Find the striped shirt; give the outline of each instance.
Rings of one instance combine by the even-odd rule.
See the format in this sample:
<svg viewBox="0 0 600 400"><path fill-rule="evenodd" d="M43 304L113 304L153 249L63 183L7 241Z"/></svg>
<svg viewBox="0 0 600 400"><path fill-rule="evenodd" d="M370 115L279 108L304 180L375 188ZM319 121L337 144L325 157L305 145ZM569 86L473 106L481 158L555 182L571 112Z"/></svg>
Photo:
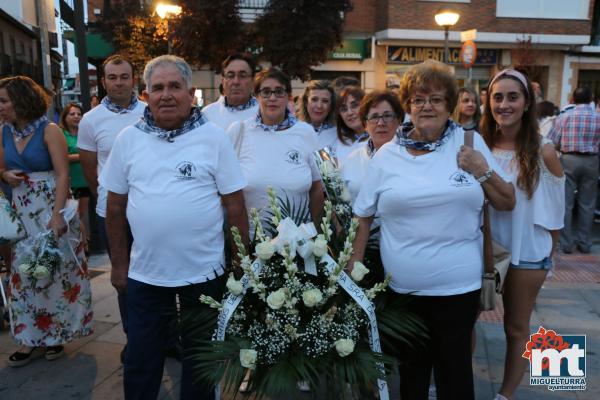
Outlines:
<svg viewBox="0 0 600 400"><path fill-rule="evenodd" d="M586 104L578 104L575 108L565 113L558 116L548 134L548 138L552 140L555 145L559 146L561 152L566 153L582 153L597 154L599 150L600 140L600 117L590 105Z"/></svg>

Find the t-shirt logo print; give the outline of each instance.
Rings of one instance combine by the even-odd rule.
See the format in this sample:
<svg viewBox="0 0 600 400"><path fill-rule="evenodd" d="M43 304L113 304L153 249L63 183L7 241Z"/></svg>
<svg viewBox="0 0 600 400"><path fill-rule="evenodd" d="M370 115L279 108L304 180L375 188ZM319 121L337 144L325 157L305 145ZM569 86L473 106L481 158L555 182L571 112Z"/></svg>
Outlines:
<svg viewBox="0 0 600 400"><path fill-rule="evenodd" d="M300 155L299 151L295 150L291 150L286 153L286 154L288 158L285 160L289 163L299 165L300 163Z"/></svg>
<svg viewBox="0 0 600 400"><path fill-rule="evenodd" d="M195 174L196 168L194 164L188 161L184 161L180 163L179 163L176 168L177 172L176 178L179 180L190 180L195 179Z"/></svg>
<svg viewBox="0 0 600 400"><path fill-rule="evenodd" d="M472 186L473 182L470 180L466 172L459 170L452 174L449 179L450 181L450 185L452 186L459 187Z"/></svg>

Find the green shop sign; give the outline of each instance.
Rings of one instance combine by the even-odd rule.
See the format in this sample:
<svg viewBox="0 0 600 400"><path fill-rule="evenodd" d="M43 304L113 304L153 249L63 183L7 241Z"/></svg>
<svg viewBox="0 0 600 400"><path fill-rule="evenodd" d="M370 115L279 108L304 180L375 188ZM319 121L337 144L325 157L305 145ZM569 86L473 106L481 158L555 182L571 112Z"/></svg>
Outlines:
<svg viewBox="0 0 600 400"><path fill-rule="evenodd" d="M337 60L362 60L366 58L370 58L370 40L362 39L346 39L342 41L339 47L328 53L328 59Z"/></svg>

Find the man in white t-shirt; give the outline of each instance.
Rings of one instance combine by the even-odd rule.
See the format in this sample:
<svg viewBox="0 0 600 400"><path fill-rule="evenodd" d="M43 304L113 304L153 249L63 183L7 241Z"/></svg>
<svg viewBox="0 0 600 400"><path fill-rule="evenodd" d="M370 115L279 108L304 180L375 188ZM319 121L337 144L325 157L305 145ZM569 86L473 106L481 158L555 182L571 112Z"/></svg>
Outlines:
<svg viewBox="0 0 600 400"><path fill-rule="evenodd" d="M150 61L145 68L144 77L147 87L143 95L148 104L143 117L138 123L123 130L116 140L106 165L100 176L100 184L108 189L107 216L107 230L112 253L111 283L120 293L127 291L128 330L128 345L124 367L125 397L129 399L155 399L159 395L165 355L162 348L167 338L171 317L163 311L169 310L178 295L181 313L202 312L209 308L198 300L202 294L220 299L225 285L223 221L226 210L228 226L237 226L247 244L248 222L242 191L246 183L232 145L223 130L207 120L199 109L192 106L195 89L191 83L192 70L183 59L173 56L160 56ZM207 384L193 382L191 360L184 358L182 362L181 399L211 399L215 391ZM211 339L212 327L202 327L207 336L195 333L193 338L189 333L195 329L189 325L181 334L184 351L200 340ZM132 251L126 250L126 222L130 224L134 239Z"/></svg>
<svg viewBox="0 0 600 400"><path fill-rule="evenodd" d="M252 94L253 80L255 72L256 66L253 60L250 56L243 54L237 53L230 56L223 62L221 67L223 94L217 101L205 107L203 110L204 115L211 121L226 131L233 122L240 122L255 117L258 112L258 103L256 99Z"/></svg>
<svg viewBox="0 0 600 400"><path fill-rule="evenodd" d="M93 195L96 199L96 217L98 233L102 242L106 245L110 256L110 248L107 244L105 224L106 202L106 189L98 184L98 176L103 169L112 147L114 140L122 129L139 121L145 107L145 103L139 101L133 92L134 78L133 66L130 61L120 55L113 55L106 59L102 66L102 75L101 82L107 93L100 105L87 112L81 120L79 125L77 145L79 149L81 163L85 178ZM118 299L123 329L127 334L127 317L124 294L119 294ZM122 361L125 353L126 345L121 354ZM129 247L132 241L129 237Z"/></svg>

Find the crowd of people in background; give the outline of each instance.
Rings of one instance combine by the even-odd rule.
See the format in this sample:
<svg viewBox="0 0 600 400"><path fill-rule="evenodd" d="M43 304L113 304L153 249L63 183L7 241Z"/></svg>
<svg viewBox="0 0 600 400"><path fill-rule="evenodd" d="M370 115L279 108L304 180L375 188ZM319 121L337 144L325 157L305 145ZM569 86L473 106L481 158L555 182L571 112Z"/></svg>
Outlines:
<svg viewBox="0 0 600 400"><path fill-rule="evenodd" d="M554 253L591 252L590 233L596 207L599 166L600 120L589 87L576 88L572 97L573 106L560 111L542 96L541 86L516 69L500 70L485 88L460 87L448 66L430 59L407 70L395 91L364 91L356 79L311 80L294 103L290 78L275 66L260 70L250 55L233 54L221 64L221 98L202 109L196 107L191 69L183 59L173 56L159 56L145 66L141 99L134 92L136 79L131 61L117 54L103 62L100 80L107 94L87 113L76 103L66 104L57 125L47 120L48 94L28 77L0 79L0 119L3 124L0 151L0 176L29 236L48 228L67 245L57 278L41 290L14 265L8 278L12 334L21 347L8 359L9 366L20 367L41 356L53 361L64 354L64 344L92 333L91 290L85 258L91 233L96 231L108 250L127 345L121 351L126 399L152 399L158 397L165 358L179 345L185 353L198 338L173 336L169 329L175 310L208 307L197 302L202 293L218 298L223 291L229 255L238 254L223 226L238 227L245 245L253 234L249 214L254 207L265 217L269 214L268 186L293 206L289 213L319 225L325 194L313 152L328 147L346 184L359 225L351 261L362 261L372 226L379 227L380 256L385 272L391 275L390 294L411 299L408 306L428 327L427 351L398 359L402 399L426 399L432 386L440 399L474 399L472 362L473 332L479 313L479 297L483 267L481 221L484 202L489 202L493 238L512 253L503 293L506 352L503 381L496 399L513 399L528 364L521 356L529 335L529 322L537 295L553 265ZM214 389L193 380L191 361L183 357L181 399L212 398ZM78 216L66 222L61 212L71 197L79 201ZM96 204L95 215L88 215L89 200Z"/></svg>

